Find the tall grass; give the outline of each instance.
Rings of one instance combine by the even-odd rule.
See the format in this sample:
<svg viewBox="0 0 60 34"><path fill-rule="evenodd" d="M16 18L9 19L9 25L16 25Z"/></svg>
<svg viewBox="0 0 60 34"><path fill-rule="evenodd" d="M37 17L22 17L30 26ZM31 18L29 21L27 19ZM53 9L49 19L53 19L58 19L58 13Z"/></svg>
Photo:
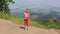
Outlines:
<svg viewBox="0 0 60 34"><path fill-rule="evenodd" d="M29 25L32 26L43 28L51 28L60 29L60 25L57 24L52 21L48 21L38 22L30 20L29 21ZM21 25L25 24L24 23L24 19L23 18L13 17L6 13L2 12L0 12L0 18L7 19L13 22L14 23ZM50 23L49 24L49 22L50 22Z"/></svg>
<svg viewBox="0 0 60 34"><path fill-rule="evenodd" d="M0 18L7 19L13 22L14 23L22 25L24 24L24 19L23 18L13 17L6 13L2 12L0 12ZM29 24L31 26L41 27L40 24L36 23L38 22L32 21L30 19Z"/></svg>
<svg viewBox="0 0 60 34"><path fill-rule="evenodd" d="M3 12L0 12L0 18L9 19L12 17L8 14Z"/></svg>

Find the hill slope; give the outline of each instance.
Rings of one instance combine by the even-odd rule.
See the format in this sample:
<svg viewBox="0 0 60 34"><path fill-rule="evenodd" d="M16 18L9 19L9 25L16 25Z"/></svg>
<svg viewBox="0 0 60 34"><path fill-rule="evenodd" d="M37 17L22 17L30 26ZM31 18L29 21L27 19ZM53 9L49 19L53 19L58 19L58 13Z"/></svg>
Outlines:
<svg viewBox="0 0 60 34"><path fill-rule="evenodd" d="M60 30L50 29L46 29L38 28L31 26L29 26L29 30L28 31L23 29L24 28L19 28L23 26L21 25L15 24L12 22L7 20L1 19L0 20L0 34L59 34Z"/></svg>

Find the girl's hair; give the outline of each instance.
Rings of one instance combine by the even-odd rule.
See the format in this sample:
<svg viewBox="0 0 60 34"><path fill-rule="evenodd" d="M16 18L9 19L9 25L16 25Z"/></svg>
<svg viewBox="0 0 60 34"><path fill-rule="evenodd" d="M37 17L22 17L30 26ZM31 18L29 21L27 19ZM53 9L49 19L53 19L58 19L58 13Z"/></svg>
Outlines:
<svg viewBox="0 0 60 34"><path fill-rule="evenodd" d="M31 10L27 9L25 11L26 13L30 13L28 12Z"/></svg>

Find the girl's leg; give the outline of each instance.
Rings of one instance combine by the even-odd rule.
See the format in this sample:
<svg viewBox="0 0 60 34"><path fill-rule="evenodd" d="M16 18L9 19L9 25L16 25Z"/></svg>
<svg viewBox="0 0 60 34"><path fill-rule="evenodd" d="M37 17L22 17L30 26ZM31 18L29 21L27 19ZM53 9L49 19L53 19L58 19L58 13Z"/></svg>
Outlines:
<svg viewBox="0 0 60 34"><path fill-rule="evenodd" d="M26 23L27 21L26 26L27 31L28 29L28 18L27 20Z"/></svg>
<svg viewBox="0 0 60 34"><path fill-rule="evenodd" d="M27 31L28 30L28 26L26 26Z"/></svg>
<svg viewBox="0 0 60 34"><path fill-rule="evenodd" d="M28 20L26 20L25 23L25 29L28 30Z"/></svg>
<svg viewBox="0 0 60 34"><path fill-rule="evenodd" d="M28 30L28 19L24 19L24 24L25 30Z"/></svg>

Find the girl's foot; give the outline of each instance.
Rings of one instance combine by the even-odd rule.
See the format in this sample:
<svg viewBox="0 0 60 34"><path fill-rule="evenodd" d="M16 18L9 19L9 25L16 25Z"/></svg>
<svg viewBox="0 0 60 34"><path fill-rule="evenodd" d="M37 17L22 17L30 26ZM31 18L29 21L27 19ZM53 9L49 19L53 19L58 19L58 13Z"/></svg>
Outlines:
<svg viewBox="0 0 60 34"><path fill-rule="evenodd" d="M28 30L28 28L26 26L24 30Z"/></svg>

